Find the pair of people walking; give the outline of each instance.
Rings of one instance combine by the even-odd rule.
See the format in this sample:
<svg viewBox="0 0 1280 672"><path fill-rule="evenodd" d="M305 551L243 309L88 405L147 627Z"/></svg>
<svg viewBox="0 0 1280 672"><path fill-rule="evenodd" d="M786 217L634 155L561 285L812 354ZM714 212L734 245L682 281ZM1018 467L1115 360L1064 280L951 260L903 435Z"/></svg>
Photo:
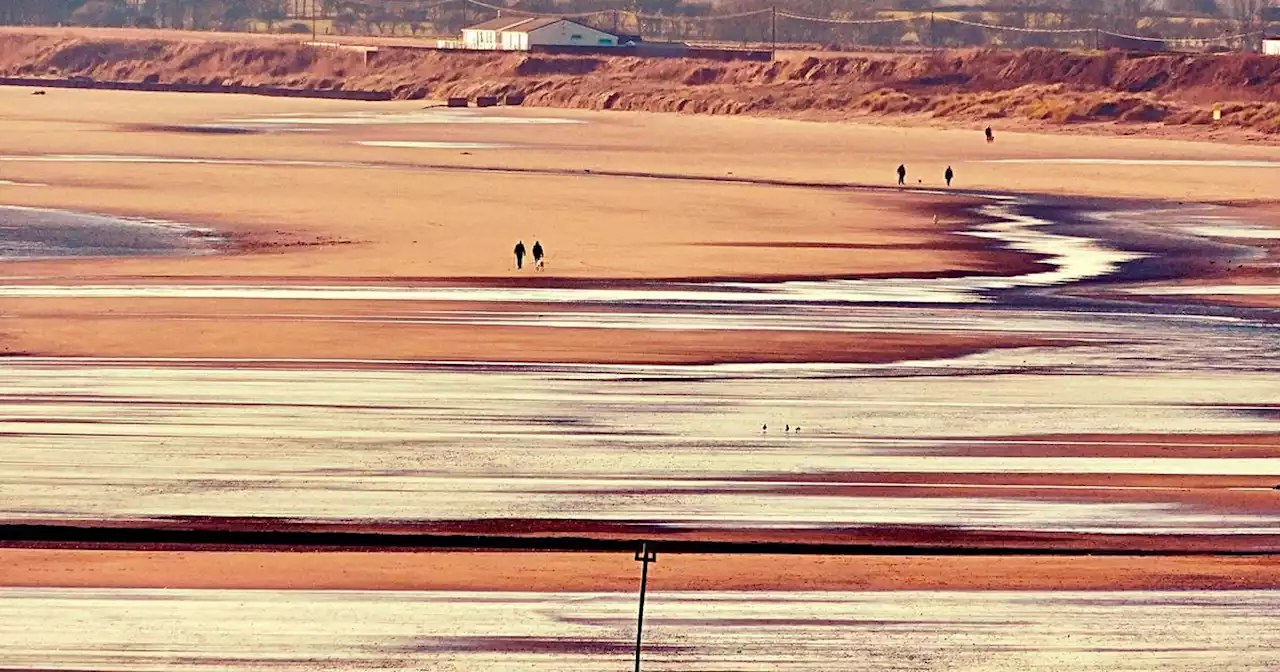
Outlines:
<svg viewBox="0 0 1280 672"><path fill-rule="evenodd" d="M533 260L534 268L540 271L544 266L544 249L539 241L535 241L531 251ZM518 271L523 268L523 262L526 255L526 249L522 240L515 245L514 252Z"/></svg>
<svg viewBox="0 0 1280 672"><path fill-rule="evenodd" d="M897 169L898 181L898 185L905 185L905 180L907 172L904 164L901 164ZM948 166L944 174L947 186L951 186L951 183L955 175L951 166Z"/></svg>

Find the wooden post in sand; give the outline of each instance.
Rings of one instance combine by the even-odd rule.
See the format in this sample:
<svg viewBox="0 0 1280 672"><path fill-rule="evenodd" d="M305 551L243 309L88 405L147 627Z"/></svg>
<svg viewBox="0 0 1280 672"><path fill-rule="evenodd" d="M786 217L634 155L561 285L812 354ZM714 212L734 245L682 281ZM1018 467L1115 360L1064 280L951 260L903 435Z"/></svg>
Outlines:
<svg viewBox="0 0 1280 672"><path fill-rule="evenodd" d="M635 653L635 672L640 672L641 666L641 653L644 607L647 585L647 574L648 564L656 561L656 551L649 551L646 543L642 543L641 549L635 553L635 560L642 563L642 579L639 596L639 604Z"/></svg>

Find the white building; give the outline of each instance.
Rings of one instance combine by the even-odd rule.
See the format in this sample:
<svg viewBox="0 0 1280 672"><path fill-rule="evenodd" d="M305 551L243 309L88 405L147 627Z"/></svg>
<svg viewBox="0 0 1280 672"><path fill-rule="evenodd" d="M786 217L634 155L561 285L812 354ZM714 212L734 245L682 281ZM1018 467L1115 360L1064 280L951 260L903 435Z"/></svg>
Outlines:
<svg viewBox="0 0 1280 672"><path fill-rule="evenodd" d="M562 46L617 47L617 36L567 19L558 18L500 17L463 29L462 41L465 48L491 50L527 50L532 46Z"/></svg>
<svg viewBox="0 0 1280 672"><path fill-rule="evenodd" d="M494 50L498 49L501 43L500 33L504 30L529 20L528 18L504 18L500 17L462 29L462 42L466 49L487 49Z"/></svg>
<svg viewBox="0 0 1280 672"><path fill-rule="evenodd" d="M1273 38L1268 38L1263 40L1263 54L1270 55L1280 56L1280 37Z"/></svg>

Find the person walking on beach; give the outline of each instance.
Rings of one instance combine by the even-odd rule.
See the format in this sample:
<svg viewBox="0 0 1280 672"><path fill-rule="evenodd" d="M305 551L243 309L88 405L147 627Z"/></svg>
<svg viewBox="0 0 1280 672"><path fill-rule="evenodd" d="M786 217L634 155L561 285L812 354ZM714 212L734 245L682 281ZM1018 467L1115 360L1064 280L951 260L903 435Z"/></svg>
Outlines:
<svg viewBox="0 0 1280 672"><path fill-rule="evenodd" d="M518 241L514 249L515 259L516 257L517 270L522 270L523 259L526 252L525 247L522 241Z"/></svg>
<svg viewBox="0 0 1280 672"><path fill-rule="evenodd" d="M533 257L535 270L542 270L543 264L544 250L539 241L536 240L532 248L532 255Z"/></svg>
<svg viewBox="0 0 1280 672"><path fill-rule="evenodd" d="M954 172L951 166L948 166L944 174L947 186L951 186L952 179L954 178Z"/></svg>
<svg viewBox="0 0 1280 672"><path fill-rule="evenodd" d="M992 128L989 125L985 130L985 134L986 142L990 143L994 142L994 137Z"/></svg>
<svg viewBox="0 0 1280 672"><path fill-rule="evenodd" d="M905 185L906 169L904 163L897 168L898 181L898 185Z"/></svg>

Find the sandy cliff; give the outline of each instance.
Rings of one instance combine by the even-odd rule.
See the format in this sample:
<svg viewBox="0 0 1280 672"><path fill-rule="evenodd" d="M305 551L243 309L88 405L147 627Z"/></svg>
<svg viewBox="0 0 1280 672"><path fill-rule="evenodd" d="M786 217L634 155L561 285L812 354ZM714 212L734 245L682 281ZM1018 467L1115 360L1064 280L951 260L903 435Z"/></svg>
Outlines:
<svg viewBox="0 0 1280 672"><path fill-rule="evenodd" d="M770 63L542 55L515 53L467 53L414 50L382 50L366 63L359 53L273 41L226 38L191 40L141 33L135 38L49 32L9 32L0 37L0 74L27 76L87 76L95 79L392 91L398 99L523 93L530 104L580 108L790 116L829 119L884 115L969 121L1001 119L1058 124L1094 122L1161 123L1172 126L1208 126L1214 104L1222 105L1222 126L1272 133L1280 130L1280 58L1246 54L1216 55L1137 55L1121 53L1073 53L1042 49L1020 51L978 50L916 55L783 56Z"/></svg>

